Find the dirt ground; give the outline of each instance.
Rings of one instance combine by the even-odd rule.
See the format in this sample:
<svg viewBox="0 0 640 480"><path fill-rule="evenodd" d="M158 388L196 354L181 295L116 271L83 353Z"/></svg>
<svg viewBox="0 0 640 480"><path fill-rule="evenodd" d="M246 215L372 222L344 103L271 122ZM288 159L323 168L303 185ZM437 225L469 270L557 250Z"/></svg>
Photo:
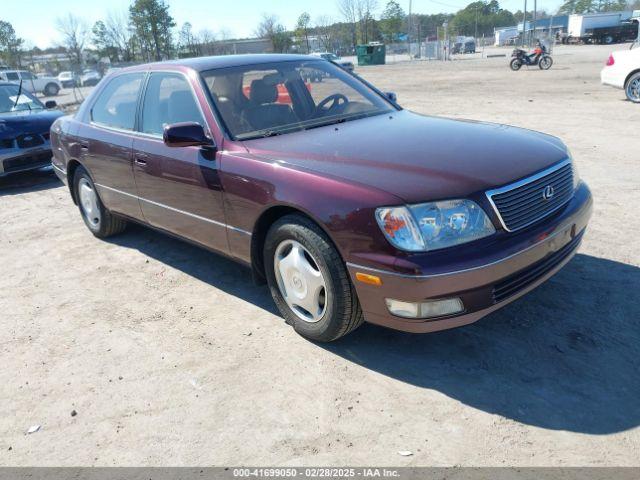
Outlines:
<svg viewBox="0 0 640 480"><path fill-rule="evenodd" d="M579 255L554 278L521 300L469 327L428 335L410 335L367 325L337 343L318 346L296 335L276 313L266 288L253 286L248 272L227 260L138 226L107 242L90 236L66 190L47 172L0 180L0 465L384 465L569 466L640 465L640 241L639 188L640 106L625 101L623 92L599 85L599 73L611 47L557 47L553 69L510 72L506 58L404 63L359 69L360 73L382 89L396 91L402 106L422 113L508 123L560 136L572 150L582 178L590 184L595 197L595 214ZM32 425L42 426L37 433L25 434Z"/></svg>

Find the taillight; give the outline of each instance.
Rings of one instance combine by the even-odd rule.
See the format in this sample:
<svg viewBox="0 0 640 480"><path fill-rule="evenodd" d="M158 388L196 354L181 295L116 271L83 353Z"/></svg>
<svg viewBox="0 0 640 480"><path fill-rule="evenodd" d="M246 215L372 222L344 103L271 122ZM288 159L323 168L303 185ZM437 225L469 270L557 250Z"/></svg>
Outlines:
<svg viewBox="0 0 640 480"><path fill-rule="evenodd" d="M613 55L614 54L610 54L610 55L606 63L606 66L610 66L614 65L615 61Z"/></svg>

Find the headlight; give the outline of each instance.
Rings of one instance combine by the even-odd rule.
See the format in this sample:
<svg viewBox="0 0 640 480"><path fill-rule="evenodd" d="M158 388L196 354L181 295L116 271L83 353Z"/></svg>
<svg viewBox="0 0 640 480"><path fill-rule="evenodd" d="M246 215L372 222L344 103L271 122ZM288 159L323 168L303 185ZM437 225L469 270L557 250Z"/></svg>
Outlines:
<svg viewBox="0 0 640 480"><path fill-rule="evenodd" d="M426 251L444 248L465 243L491 235L495 232L495 228L483 210L473 201L462 199L426 203L405 207L384 207L376 210L376 218L387 239L397 248L408 251Z"/></svg>
<svg viewBox="0 0 640 480"><path fill-rule="evenodd" d="M567 148L567 154L569 158L571 161L572 170L573 186L574 191L578 188L580 181L580 176L578 171L577 166L569 150Z"/></svg>
<svg viewBox="0 0 640 480"><path fill-rule="evenodd" d="M578 188L580 181L580 176L576 165L575 162L572 162L572 167L573 183L573 187L574 191Z"/></svg>
<svg viewBox="0 0 640 480"><path fill-rule="evenodd" d="M406 207L385 207L376 209L376 218L385 235L392 245L402 250L413 251L419 251L426 250L424 242L414 219L409 211Z"/></svg>

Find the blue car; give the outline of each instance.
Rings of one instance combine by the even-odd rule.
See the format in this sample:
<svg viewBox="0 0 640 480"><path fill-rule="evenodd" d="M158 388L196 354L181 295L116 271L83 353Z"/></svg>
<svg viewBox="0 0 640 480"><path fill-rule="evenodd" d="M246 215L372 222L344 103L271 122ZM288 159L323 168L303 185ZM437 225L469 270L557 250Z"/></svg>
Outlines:
<svg viewBox="0 0 640 480"><path fill-rule="evenodd" d="M52 155L49 138L49 131L52 124L56 119L64 115L61 111L53 109L57 106L54 101L49 101L44 104L31 94L17 84L11 83L0 83L0 178L12 173L38 169L50 165Z"/></svg>

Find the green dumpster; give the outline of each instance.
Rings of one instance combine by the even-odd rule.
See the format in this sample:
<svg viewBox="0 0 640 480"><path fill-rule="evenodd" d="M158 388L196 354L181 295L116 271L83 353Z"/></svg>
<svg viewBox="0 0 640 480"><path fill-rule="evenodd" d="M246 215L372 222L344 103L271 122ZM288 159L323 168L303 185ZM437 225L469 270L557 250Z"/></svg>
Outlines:
<svg viewBox="0 0 640 480"><path fill-rule="evenodd" d="M384 44L376 43L372 43L365 45L357 45L356 50L359 66L374 65L381 65L385 63L386 48Z"/></svg>

